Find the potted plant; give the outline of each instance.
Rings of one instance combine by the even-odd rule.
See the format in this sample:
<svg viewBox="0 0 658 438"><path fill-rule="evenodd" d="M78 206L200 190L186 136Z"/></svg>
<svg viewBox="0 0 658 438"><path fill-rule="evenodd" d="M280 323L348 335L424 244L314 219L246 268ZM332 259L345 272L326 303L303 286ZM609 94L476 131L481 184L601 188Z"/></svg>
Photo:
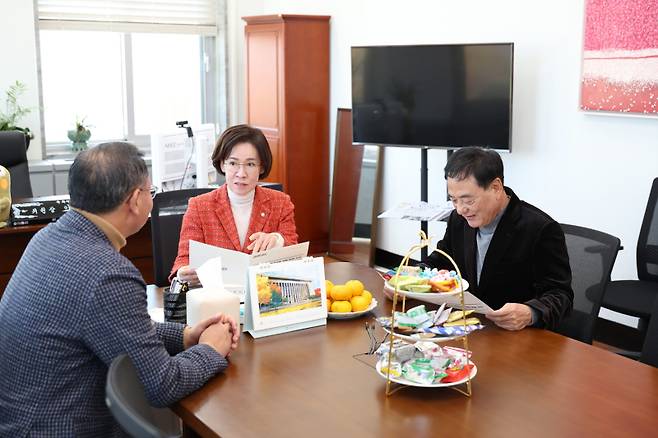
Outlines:
<svg viewBox="0 0 658 438"><path fill-rule="evenodd" d="M25 84L19 81L17 81L9 87L5 93L6 94L5 105L5 111L0 110L0 131L18 130L24 133L26 140L26 148L29 147L30 141L34 136L28 127L18 127L17 124L22 118L30 113L32 109L21 106L18 101L19 97L25 92L26 88Z"/></svg>
<svg viewBox="0 0 658 438"><path fill-rule="evenodd" d="M90 125L85 124L85 116L81 119L76 117L75 129L69 130L67 133L68 138L72 141L72 150L77 152L78 151L86 150L88 147L87 142L91 136L91 132L89 129Z"/></svg>

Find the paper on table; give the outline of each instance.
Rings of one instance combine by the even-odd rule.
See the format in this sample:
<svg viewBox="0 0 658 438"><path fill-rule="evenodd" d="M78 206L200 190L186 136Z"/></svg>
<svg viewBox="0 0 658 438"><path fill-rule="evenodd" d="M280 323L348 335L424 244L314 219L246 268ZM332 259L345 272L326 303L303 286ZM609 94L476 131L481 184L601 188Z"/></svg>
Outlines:
<svg viewBox="0 0 658 438"><path fill-rule="evenodd" d="M226 285L241 285L244 287L247 269L249 265L249 255L241 252L230 250L212 245L190 240L189 244L190 264L191 267L197 269L206 261L216 257L220 257L222 261L221 266L222 270L223 280Z"/></svg>
<svg viewBox="0 0 658 438"><path fill-rule="evenodd" d="M307 255L309 246L309 242L305 242L298 244L285 247L271 249L267 251L257 253L252 255L207 244L192 240L189 241L190 266L197 269L207 260L217 257L221 257L221 266L224 285L225 289L241 295L241 300L244 301L244 295L245 291L247 270L249 266L267 262L271 263L294 259L300 259Z"/></svg>
<svg viewBox="0 0 658 438"><path fill-rule="evenodd" d="M196 270L199 280L204 289L210 289L223 290L224 288L222 268L222 261L220 257L216 257L208 260L199 267Z"/></svg>
<svg viewBox="0 0 658 438"><path fill-rule="evenodd" d="M378 218L392 218L423 221L440 221L449 216L454 207L450 201L443 204L429 204L423 201L411 203L409 202L404 202L378 215Z"/></svg>
<svg viewBox="0 0 658 438"><path fill-rule="evenodd" d="M486 314L494 310L473 294L469 292L464 292L464 306L465 310L472 310L477 313ZM444 296L445 300L441 300L449 307L452 307L454 311L456 309L461 309L461 302L459 294L453 294L455 295Z"/></svg>

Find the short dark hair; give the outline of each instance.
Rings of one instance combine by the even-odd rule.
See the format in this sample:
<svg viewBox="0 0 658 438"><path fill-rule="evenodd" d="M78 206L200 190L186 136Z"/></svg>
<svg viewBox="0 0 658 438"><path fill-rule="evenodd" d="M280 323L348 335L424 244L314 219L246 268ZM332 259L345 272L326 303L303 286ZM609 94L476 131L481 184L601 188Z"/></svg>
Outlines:
<svg viewBox="0 0 658 438"><path fill-rule="evenodd" d="M112 142L101 144L79 153L70 168L68 178L68 186L71 206L95 214L110 212L127 199L131 192L148 180L148 169L142 157L142 153L133 144L122 142Z"/></svg>
<svg viewBox="0 0 658 438"><path fill-rule="evenodd" d="M504 183L504 171L502 159L496 151L479 147L465 147L456 150L451 155L444 169L444 173L445 179L451 178L459 180L465 179L472 175L480 187L487 188L497 177Z"/></svg>
<svg viewBox="0 0 658 438"><path fill-rule="evenodd" d="M255 147L258 153L261 167L261 171L259 175L259 179L266 178L270 173L272 166L272 153L268 142L265 136L261 130L245 124L231 126L225 130L218 139L214 150L212 154L212 163L216 170L223 175L225 175L221 168L221 164L229 157L234 146L240 143L250 143Z"/></svg>

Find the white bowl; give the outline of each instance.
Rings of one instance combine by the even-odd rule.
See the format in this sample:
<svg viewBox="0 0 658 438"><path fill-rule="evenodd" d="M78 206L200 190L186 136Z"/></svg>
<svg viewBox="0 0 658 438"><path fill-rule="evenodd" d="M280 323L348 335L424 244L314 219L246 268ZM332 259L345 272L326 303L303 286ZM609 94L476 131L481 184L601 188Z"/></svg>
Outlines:
<svg viewBox="0 0 658 438"><path fill-rule="evenodd" d="M349 319L356 318L365 314L373 310L377 305L377 301L374 297L370 305L367 309L361 311L353 312L328 312L328 318L333 319Z"/></svg>
<svg viewBox="0 0 658 438"><path fill-rule="evenodd" d="M456 288L451 291L445 292L411 292L402 290L398 290L398 294L405 297L435 304L441 304L446 301L443 297L458 295L460 292L460 288ZM390 285L388 281L385 281L383 292L386 297L392 300L395 289L394 287ZM469 284L467 280L462 279L464 293L468 290Z"/></svg>

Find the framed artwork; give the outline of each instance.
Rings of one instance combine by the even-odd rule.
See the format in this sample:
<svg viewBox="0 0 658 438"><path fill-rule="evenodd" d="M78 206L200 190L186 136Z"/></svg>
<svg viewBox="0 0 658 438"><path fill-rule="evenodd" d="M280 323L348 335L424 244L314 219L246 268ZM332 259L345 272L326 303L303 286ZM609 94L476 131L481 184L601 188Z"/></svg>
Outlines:
<svg viewBox="0 0 658 438"><path fill-rule="evenodd" d="M622 113L638 115L658 115L658 0L586 0L583 57L580 106L582 110L605 113Z"/></svg>

